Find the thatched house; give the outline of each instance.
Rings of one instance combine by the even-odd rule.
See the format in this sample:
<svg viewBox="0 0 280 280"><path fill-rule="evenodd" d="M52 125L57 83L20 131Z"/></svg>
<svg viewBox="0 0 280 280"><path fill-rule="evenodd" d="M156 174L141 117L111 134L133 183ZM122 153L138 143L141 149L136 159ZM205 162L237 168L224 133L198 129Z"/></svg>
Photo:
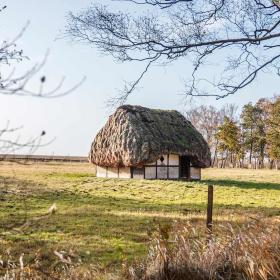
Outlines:
<svg viewBox="0 0 280 280"><path fill-rule="evenodd" d="M201 175L200 169L210 166L210 153L209 148L202 136L194 127L183 115L176 111L151 109L139 106L125 105L118 108L114 114L110 116L106 124L99 132L93 141L90 153L90 161L96 165L96 171L97 177L120 178L159 179L200 179Z"/></svg>

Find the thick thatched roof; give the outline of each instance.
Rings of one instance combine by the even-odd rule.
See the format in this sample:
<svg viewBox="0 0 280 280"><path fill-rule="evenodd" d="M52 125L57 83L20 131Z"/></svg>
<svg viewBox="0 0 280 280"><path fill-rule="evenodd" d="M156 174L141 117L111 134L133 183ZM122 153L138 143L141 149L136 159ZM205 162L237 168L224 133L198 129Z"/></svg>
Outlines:
<svg viewBox="0 0 280 280"><path fill-rule="evenodd" d="M139 106L123 105L117 109L115 113L109 117L109 119L105 125L96 136L92 144L90 155L90 161L95 164L101 166L115 167L134 166L142 166L148 163L154 162L163 154L177 154L190 156L192 164L198 167L208 167L210 164L210 153L208 145L202 136L184 116L177 111L151 109Z"/></svg>

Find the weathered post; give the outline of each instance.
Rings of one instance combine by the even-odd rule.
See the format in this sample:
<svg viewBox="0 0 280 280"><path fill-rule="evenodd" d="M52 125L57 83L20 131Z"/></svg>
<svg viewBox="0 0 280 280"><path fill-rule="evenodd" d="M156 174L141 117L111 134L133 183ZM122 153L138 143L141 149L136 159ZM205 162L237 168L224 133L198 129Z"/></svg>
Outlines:
<svg viewBox="0 0 280 280"><path fill-rule="evenodd" d="M208 188L208 196L207 213L207 219L206 224L208 233L211 234L212 232L212 224L213 208L213 185L209 185Z"/></svg>

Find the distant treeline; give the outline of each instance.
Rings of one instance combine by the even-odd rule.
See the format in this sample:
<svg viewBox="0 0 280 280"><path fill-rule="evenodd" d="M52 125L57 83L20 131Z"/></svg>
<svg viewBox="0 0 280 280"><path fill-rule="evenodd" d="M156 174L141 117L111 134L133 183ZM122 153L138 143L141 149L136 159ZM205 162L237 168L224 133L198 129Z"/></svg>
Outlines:
<svg viewBox="0 0 280 280"><path fill-rule="evenodd" d="M32 155L14 154L0 154L0 161L22 162L26 161L41 162L88 162L88 158L86 157L72 156L64 156L44 155Z"/></svg>
<svg viewBox="0 0 280 280"><path fill-rule="evenodd" d="M255 104L249 103L244 106L238 116L237 111L237 106L230 104L225 106L219 110L212 106L201 106L190 110L186 112L186 116L192 123L202 134L208 143L212 154L212 167L218 167L223 168L228 167L257 168L273 168L280 169L280 95L271 99L261 99Z"/></svg>

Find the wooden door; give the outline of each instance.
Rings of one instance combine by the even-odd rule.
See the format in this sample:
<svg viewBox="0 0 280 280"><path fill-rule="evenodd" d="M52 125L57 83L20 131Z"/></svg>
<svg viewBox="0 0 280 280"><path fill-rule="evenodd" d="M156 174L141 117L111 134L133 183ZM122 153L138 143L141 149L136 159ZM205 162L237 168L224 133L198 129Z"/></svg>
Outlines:
<svg viewBox="0 0 280 280"><path fill-rule="evenodd" d="M189 157L185 156L180 156L180 176L181 178L185 178L189 179L190 177L190 161Z"/></svg>

